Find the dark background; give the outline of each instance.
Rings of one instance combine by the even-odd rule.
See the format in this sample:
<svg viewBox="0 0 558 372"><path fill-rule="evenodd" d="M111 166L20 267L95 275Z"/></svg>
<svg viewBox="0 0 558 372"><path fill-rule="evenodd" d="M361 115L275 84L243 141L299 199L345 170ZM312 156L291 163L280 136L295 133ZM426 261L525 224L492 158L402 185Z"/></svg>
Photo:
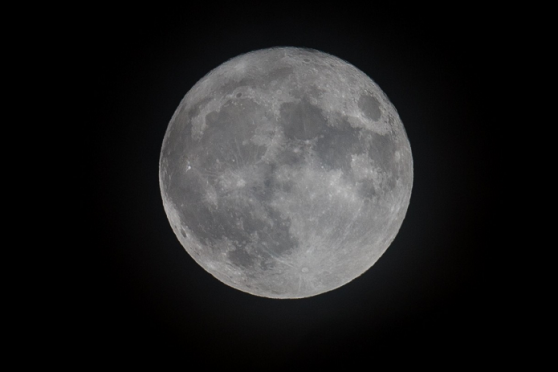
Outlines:
<svg viewBox="0 0 558 372"><path fill-rule="evenodd" d="M164 8L153 4L143 8L91 10L79 28L79 53L75 57L82 65L79 78L89 99L83 134L91 164L84 176L93 196L87 223L94 231L84 244L88 259L81 265L86 287L79 287L85 302L74 325L76 341L91 353L91 360L138 360L176 356L192 367L198 363L209 368L240 366L250 368L371 365L382 359L392 363L443 360L448 357L475 362L490 354L500 334L500 315L495 309L497 302L495 259L498 247L494 234L495 187L498 171L497 133L491 113L496 32L490 29L487 14L463 9L389 7L374 3L353 8L349 3L301 5L285 3L232 3ZM414 185L408 214L394 243L369 271L340 289L311 298L295 300L274 300L252 296L226 286L199 267L182 248L171 229L163 209L158 182L159 153L169 120L186 92L209 71L229 59L243 53L272 46L311 47L347 60L368 75L381 87L398 110L410 140L414 159Z"/></svg>

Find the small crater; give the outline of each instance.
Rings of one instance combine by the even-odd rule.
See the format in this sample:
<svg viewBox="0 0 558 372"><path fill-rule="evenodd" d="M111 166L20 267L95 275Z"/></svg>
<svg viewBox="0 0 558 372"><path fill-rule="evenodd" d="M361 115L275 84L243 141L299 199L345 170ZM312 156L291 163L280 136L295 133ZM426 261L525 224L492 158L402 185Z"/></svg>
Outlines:
<svg viewBox="0 0 558 372"><path fill-rule="evenodd" d="M310 270L306 267L304 267L300 270L304 273L310 272L308 271Z"/></svg>
<svg viewBox="0 0 558 372"><path fill-rule="evenodd" d="M310 62L310 59L306 58L304 58L303 61L306 62Z"/></svg>
<svg viewBox="0 0 558 372"><path fill-rule="evenodd" d="M242 92L241 94L240 92L236 94L236 98L240 98L242 96Z"/></svg>

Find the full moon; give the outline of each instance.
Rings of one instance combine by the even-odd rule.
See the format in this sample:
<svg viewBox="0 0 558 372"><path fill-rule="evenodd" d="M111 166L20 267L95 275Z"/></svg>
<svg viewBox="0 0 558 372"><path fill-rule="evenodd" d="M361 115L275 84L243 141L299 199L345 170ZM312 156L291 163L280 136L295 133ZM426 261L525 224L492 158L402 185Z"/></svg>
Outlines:
<svg viewBox="0 0 558 372"><path fill-rule="evenodd" d="M408 208L413 182L413 163L410 145L403 125L395 108L375 82L354 66L334 56L315 50L290 47L282 47L255 51L238 56L220 65L195 84L182 100L168 126L160 153L159 178L163 204L171 226L182 246L198 264L220 281L241 291L268 298L301 298L313 296L341 287L367 271L382 255L397 235Z"/></svg>

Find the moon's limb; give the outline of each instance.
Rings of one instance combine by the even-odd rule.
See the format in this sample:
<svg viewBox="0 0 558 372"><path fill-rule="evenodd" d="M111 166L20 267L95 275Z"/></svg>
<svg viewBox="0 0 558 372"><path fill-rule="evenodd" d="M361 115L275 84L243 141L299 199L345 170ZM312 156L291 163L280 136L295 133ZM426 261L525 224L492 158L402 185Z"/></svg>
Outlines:
<svg viewBox="0 0 558 372"><path fill-rule="evenodd" d="M230 60L209 73L188 92L172 118L164 138L160 162L160 182L164 206L175 234L188 252L202 267L223 282L237 289L260 296L279 298L298 298L312 296L344 285L370 268L385 251L399 230L409 204L413 175L411 150L404 128L394 107L376 84L355 67L335 57L316 51L294 48L275 48L248 53Z"/></svg>

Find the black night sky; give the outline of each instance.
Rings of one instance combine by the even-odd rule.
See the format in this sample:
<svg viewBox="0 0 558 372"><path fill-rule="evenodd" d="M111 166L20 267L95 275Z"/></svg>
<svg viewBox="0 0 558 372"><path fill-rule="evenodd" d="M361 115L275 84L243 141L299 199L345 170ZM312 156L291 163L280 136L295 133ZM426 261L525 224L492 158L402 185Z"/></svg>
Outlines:
<svg viewBox="0 0 558 372"><path fill-rule="evenodd" d="M178 357L187 366L252 368L373 365L373 361L440 361L440 356L470 360L490 352L497 315L493 309L495 239L492 232L494 180L498 154L489 146L495 139L489 112L491 91L490 80L492 47L482 15L447 10L409 9L372 5L356 9L345 4L304 6L284 3L189 5L186 1L182 7L166 8L151 5L124 11L100 10L84 25L79 58L83 63L80 79L90 96L84 136L92 165L86 169L85 180L91 187L92 204L88 222L95 232L82 249L89 255L83 272L87 286L80 289L87 301L75 326L80 340L95 360L158 358ZM400 232L389 249L369 271L352 282L332 292L302 300L274 300L252 296L226 286L199 267L184 250L172 232L164 211L158 184L159 153L169 120L186 92L209 71L229 59L245 52L275 46L311 47L349 61L373 79L396 106L407 132L413 150L415 179L409 210Z"/></svg>

